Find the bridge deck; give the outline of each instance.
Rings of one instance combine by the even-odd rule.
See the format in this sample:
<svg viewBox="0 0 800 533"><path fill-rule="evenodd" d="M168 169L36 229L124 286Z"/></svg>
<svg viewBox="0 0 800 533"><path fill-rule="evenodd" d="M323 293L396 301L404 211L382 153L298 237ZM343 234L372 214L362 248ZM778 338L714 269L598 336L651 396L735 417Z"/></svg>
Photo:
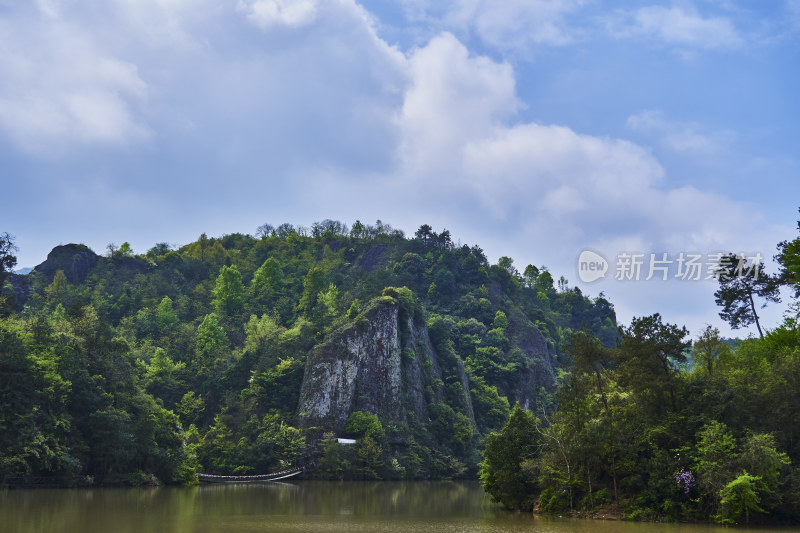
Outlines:
<svg viewBox="0 0 800 533"><path fill-rule="evenodd" d="M224 482L244 482L275 481L284 479L298 475L303 472L303 468L296 468L273 473L257 475L231 476L219 475L200 473L195 474L201 482L221 483Z"/></svg>

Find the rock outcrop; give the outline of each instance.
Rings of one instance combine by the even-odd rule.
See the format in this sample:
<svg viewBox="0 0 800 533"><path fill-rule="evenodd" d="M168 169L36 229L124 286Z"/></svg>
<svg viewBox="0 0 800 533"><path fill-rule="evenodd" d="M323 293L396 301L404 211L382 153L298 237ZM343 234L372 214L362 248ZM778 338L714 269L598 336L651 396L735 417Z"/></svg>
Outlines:
<svg viewBox="0 0 800 533"><path fill-rule="evenodd" d="M554 358L546 339L536 326L520 319L515 324L515 342L525 356L526 365L519 370L519 379L517 387L509 394L509 399L512 403L517 402L525 409L535 409L541 398L541 389L551 392L555 391L555 386L558 363Z"/></svg>
<svg viewBox="0 0 800 533"><path fill-rule="evenodd" d="M431 344L425 324L416 322L403 311L398 300L385 296L372 302L353 323L333 333L309 355L301 390L298 411L301 423L306 426L318 426L342 431L350 414L356 411L367 411L375 414L386 424L414 426L425 423L429 418L428 404L443 401L440 361ZM467 406L463 413L475 424L463 365L458 365Z"/></svg>
<svg viewBox="0 0 800 533"><path fill-rule="evenodd" d="M36 266L34 270L42 273L51 280L58 270L62 270L69 282L75 284L83 282L99 260L99 256L86 246L82 244L68 244L57 246L51 250L44 262Z"/></svg>

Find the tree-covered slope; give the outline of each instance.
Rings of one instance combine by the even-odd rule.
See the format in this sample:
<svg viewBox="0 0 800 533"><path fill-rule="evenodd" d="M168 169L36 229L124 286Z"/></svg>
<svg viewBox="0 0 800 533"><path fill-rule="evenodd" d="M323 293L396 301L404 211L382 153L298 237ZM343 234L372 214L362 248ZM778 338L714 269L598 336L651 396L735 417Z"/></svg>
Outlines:
<svg viewBox="0 0 800 533"><path fill-rule="evenodd" d="M488 493L508 507L564 514L611 515L640 519L680 521L712 520L725 523L800 522L800 318L796 292L794 304L782 324L742 341L728 342L710 325L691 342L685 329L662 321L660 314L632 319L630 326L621 328L618 343L606 347L589 331L573 331L564 347L565 361L559 379L556 408L552 413L533 413L516 407L503 431L487 436L481 475ZM763 263L739 264L735 255L722 256L717 301L722 309L720 316L736 327L758 322L756 302L778 300L778 284L800 288L800 237L778 245L781 273L774 277L764 272Z"/></svg>
<svg viewBox="0 0 800 533"><path fill-rule="evenodd" d="M137 256L126 243L100 256L81 245L58 246L29 276L10 275L6 283L0 365L1 474L8 480L29 476L92 476L99 482L154 474L167 483L185 481L195 469L223 474L268 472L302 460L315 463L310 475L337 477L423 478L475 475L485 434L502 428L515 401L528 408L552 404L557 370L569 332L584 328L611 345L617 335L613 307L603 298L589 299L562 281L557 291L550 272L530 265L520 273L506 256L492 266L479 247L454 244L448 231L437 233L425 224L411 239L379 221L375 226L327 221L305 228L262 226L256 236L238 234L199 239L178 249L162 243ZM331 434L358 438L356 447L338 447Z"/></svg>

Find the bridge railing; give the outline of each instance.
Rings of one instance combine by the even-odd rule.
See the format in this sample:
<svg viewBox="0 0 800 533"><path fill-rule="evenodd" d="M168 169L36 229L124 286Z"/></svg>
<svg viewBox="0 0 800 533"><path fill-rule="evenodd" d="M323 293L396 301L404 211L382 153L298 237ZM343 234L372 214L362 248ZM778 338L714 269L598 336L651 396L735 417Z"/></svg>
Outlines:
<svg viewBox="0 0 800 533"><path fill-rule="evenodd" d="M220 475L201 473L194 474L201 480L216 481L256 481L263 480L265 481L289 476L297 474L305 470L301 467L289 469L283 471L266 474L252 475Z"/></svg>

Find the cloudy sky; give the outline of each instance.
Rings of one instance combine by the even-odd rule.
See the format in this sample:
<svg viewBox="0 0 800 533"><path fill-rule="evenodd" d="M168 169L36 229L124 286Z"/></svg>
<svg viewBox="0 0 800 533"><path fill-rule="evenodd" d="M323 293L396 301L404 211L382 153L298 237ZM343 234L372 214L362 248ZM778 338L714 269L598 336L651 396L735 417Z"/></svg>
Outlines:
<svg viewBox="0 0 800 533"><path fill-rule="evenodd" d="M795 237L800 193L800 1L675 0L662 2L583 0L364 0L0 0L0 229L17 236L19 267L37 265L56 244L82 241L100 254L108 243L128 241L138 253L158 242L185 244L201 234L252 233L262 223L306 225L325 218L371 222L380 219L411 233L422 223L449 229L460 242L481 245L493 261L504 254L514 258L516 266L543 265L593 296L602 291L615 303L621 322L656 311L696 332L706 323L721 326L713 300L714 281L676 280L677 262L669 264L671 281L614 280L620 253L645 253L642 278L646 277L650 253L675 261L681 252L705 255L726 250L773 256L777 242ZM606 278L590 284L580 282L576 260L584 248L600 253L610 263ZM781 318L782 306L768 312L772 325Z"/></svg>

